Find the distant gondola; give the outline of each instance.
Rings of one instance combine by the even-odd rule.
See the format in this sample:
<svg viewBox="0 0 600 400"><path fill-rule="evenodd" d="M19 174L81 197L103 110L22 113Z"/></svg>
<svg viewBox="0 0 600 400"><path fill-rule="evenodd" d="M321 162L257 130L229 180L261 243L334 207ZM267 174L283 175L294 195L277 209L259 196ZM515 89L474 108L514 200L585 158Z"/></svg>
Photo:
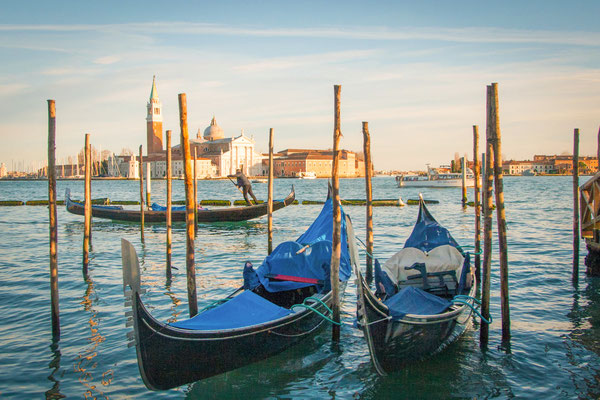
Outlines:
<svg viewBox="0 0 600 400"><path fill-rule="evenodd" d="M315 311L328 316L332 302L330 279L330 267L332 247L332 200L328 199L319 215L306 232L295 241L283 242L265 259L256 271L249 262L243 268L244 285L212 307L203 310L191 319L170 323L162 323L151 316L140 298L140 272L136 252L132 245L123 238L122 245L124 288L127 297L131 289L134 334L130 337L134 339L140 372L145 385L152 390L164 390L220 374L275 355L307 338L319 328L328 324ZM351 224L346 222L342 224L340 269L339 273L342 290L351 274L350 255L347 238L353 236Z"/></svg>
<svg viewBox="0 0 600 400"><path fill-rule="evenodd" d="M267 214L269 205L266 202L256 205L241 207L229 207L209 209L199 209L197 213L198 222L239 221L243 221L260 217ZM103 218L121 221L140 222L141 210L125 209L120 206L104 206L92 205L92 216L96 218ZM67 211L79 215L84 215L84 203L70 200L70 192L68 188L66 191L65 200ZM144 211L144 218L146 223L151 222L166 222L166 209L161 210L150 210ZM293 186L290 193L284 200L273 200L273 211L278 210L292 203L295 198L295 192ZM185 210L178 207L172 207L172 221L185 221Z"/></svg>
<svg viewBox="0 0 600 400"><path fill-rule="evenodd" d="M438 224L421 200L418 218L411 235L403 248L385 263L383 269L375 260L375 294L371 290L355 264L354 269L358 278L357 291L357 307L358 323L364 334L375 370L381 375L398 371L406 365L439 352L463 333L471 317L476 285L468 253L464 253L447 229Z"/></svg>

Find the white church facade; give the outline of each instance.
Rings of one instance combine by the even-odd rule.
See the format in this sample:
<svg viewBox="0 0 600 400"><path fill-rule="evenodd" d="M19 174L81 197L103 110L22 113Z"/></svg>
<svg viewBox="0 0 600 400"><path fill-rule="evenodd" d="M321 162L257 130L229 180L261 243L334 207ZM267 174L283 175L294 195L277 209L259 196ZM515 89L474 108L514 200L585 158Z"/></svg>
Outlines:
<svg viewBox="0 0 600 400"><path fill-rule="evenodd" d="M192 159L196 153L196 173L199 178L217 178L235 174L237 168L242 169L245 174L249 176L261 175L263 155L255 151L255 142L253 138L245 135L243 129L239 136L226 138L223 129L219 127L214 116L211 123L202 133L199 129L196 138L189 138ZM151 178L166 178L166 149L163 149L163 119L162 104L159 99L154 77L149 100L147 104L146 120L147 154L142 161L150 164ZM117 156L118 168L111 168L110 175L132 178L138 178L139 158L134 156L125 157ZM184 171L181 149L181 144L172 147L172 171L173 177L183 177ZM180 137L174 133L173 138ZM143 168L144 175L148 169Z"/></svg>

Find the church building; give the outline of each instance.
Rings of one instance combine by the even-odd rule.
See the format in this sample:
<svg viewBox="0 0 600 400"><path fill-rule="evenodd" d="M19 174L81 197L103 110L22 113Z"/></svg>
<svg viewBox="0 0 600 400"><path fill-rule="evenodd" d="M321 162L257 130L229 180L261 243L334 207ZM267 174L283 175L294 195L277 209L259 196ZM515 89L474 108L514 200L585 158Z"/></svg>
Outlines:
<svg viewBox="0 0 600 400"><path fill-rule="evenodd" d="M255 152L255 140L251 137L245 136L243 130L239 136L233 137L226 137L222 128L218 125L214 116L211 122L202 134L200 128L195 138L189 138L192 159L196 152L197 157L196 168L198 177L202 178L223 177L234 174L239 167L248 176L259 175L262 171L262 165L263 155ZM158 96L155 77L154 76L149 100L147 104L146 124L147 138L147 158L142 161L151 163L151 178L164 178L166 174L166 151L163 147L163 130L162 105ZM173 177L183 176L183 162L180 144L172 147ZM173 134L172 139L180 136L177 134ZM178 128L173 132L179 132Z"/></svg>

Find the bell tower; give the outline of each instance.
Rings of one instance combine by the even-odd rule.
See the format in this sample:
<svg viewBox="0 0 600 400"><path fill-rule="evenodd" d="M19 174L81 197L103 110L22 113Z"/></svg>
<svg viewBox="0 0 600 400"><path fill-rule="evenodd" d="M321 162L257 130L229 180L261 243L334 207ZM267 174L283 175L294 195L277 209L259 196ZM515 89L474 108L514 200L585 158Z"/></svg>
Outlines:
<svg viewBox="0 0 600 400"><path fill-rule="evenodd" d="M153 76L153 82L149 100L147 104L147 154L158 153L162 152L163 148L162 117L162 105L158 97L155 81L155 76Z"/></svg>

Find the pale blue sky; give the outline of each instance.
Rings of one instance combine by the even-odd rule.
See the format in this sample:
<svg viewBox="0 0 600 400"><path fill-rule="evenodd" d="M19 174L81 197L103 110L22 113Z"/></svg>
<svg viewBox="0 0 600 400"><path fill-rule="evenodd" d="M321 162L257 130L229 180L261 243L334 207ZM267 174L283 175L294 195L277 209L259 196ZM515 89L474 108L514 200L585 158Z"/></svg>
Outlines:
<svg viewBox="0 0 600 400"><path fill-rule="evenodd" d="M362 150L361 121L369 121L375 169L423 169L426 163L445 164L457 153L472 155L472 124L485 134L485 85L498 81L504 158L529 159L535 154L572 152L572 129L581 128L580 154L595 155L600 116L600 3L595 1L506 1L494 3L468 1L402 2L328 1L197 2L44 2L32 1L19 4L4 2L0 20L0 162L41 161L47 157L47 98L57 100L57 156L60 160L76 154L88 131L95 146L118 152L124 147L135 149L145 142L145 112L153 75L157 76L158 92L164 108L164 129L172 129L178 142L177 93L186 92L190 133L206 127L214 114L228 137L244 132L256 138L258 151L266 151L269 127L275 129L275 149L332 147L333 84L341 84L342 148Z"/></svg>

